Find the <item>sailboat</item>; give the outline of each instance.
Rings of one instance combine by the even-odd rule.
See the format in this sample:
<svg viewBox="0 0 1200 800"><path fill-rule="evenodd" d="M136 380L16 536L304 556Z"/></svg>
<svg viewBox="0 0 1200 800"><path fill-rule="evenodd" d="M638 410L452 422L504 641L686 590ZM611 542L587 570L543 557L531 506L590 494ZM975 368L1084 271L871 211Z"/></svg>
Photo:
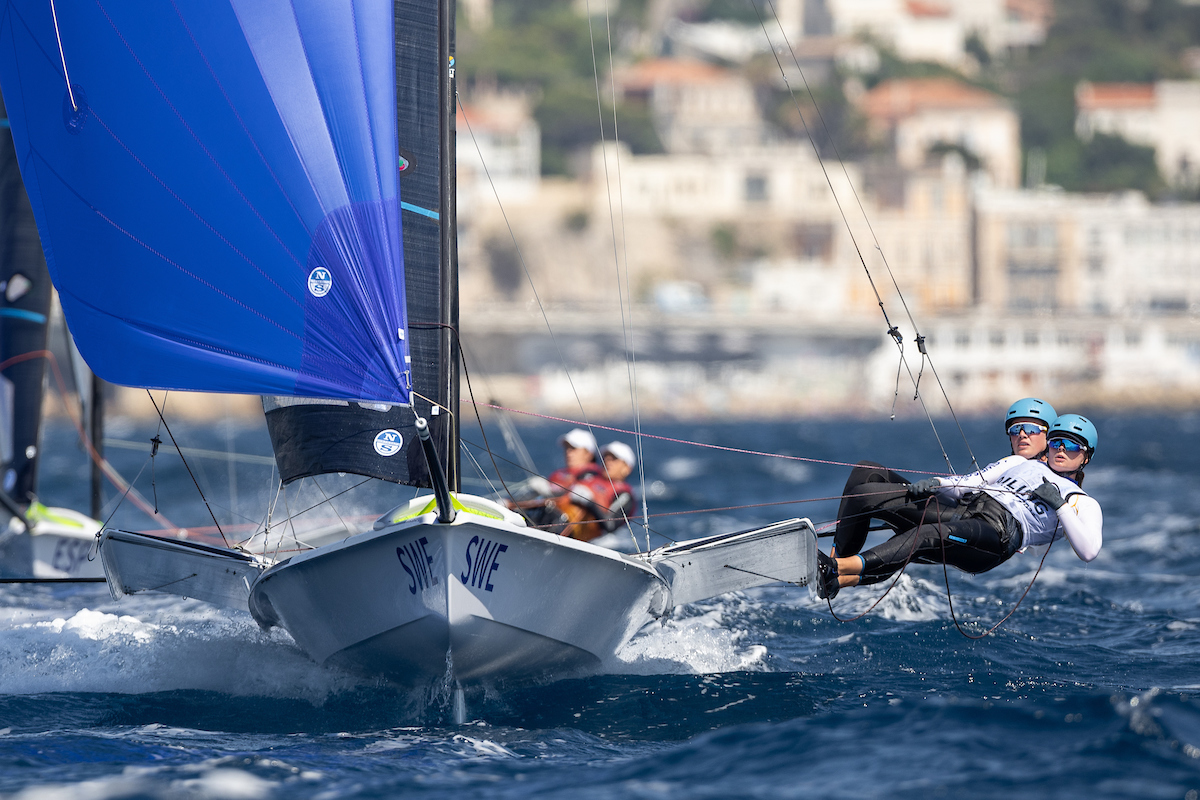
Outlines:
<svg viewBox="0 0 1200 800"><path fill-rule="evenodd" d="M43 506L37 499L38 466L41 458L41 428L53 288L42 254L31 208L21 180L11 139L0 131L0 504L7 519L0 531L0 577L8 579L102 579L102 564L95 557L95 538L101 525L90 517L73 509Z"/></svg>
<svg viewBox="0 0 1200 800"><path fill-rule="evenodd" d="M538 530L498 502L459 492L458 327L454 131L454 3L377 0L185 0L136 8L119 3L16 0L0 20L0 74L19 157L54 282L83 357L106 380L139 388L260 394L282 482L342 471L433 490L382 513L369 530L302 536L299 552L277 555L264 546L217 547L120 530L105 530L99 551L113 595L159 590L248 611L263 627L282 626L312 659L405 683L526 679L597 667L645 625L684 603L774 581L810 584L815 570L814 527L802 518L629 555Z"/></svg>

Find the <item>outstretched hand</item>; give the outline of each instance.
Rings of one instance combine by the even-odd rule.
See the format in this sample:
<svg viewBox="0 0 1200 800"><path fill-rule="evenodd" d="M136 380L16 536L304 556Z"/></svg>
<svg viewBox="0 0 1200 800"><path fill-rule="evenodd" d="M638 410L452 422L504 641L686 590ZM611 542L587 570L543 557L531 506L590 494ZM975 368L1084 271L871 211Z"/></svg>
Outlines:
<svg viewBox="0 0 1200 800"><path fill-rule="evenodd" d="M932 495L936 489L940 487L940 481L936 478L927 478L913 483L908 486L907 495L910 499L920 499Z"/></svg>
<svg viewBox="0 0 1200 800"><path fill-rule="evenodd" d="M1052 508L1058 510L1067 501L1063 497L1057 485L1051 482L1047 479L1044 479L1043 483L1031 491L1033 497L1044 502Z"/></svg>

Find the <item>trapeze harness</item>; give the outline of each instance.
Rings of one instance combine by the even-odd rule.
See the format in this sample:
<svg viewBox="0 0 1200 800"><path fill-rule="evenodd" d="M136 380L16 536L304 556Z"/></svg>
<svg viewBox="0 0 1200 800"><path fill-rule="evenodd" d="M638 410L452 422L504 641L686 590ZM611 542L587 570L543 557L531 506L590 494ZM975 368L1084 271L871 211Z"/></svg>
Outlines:
<svg viewBox="0 0 1200 800"><path fill-rule="evenodd" d="M861 554L864 562L861 584L876 583L894 574L908 562L944 563L974 574L989 571L1026 547L1050 544L1064 533L1079 557L1087 562L1095 558L1102 546L1102 514L1099 504L1070 479L1059 475L1039 461L1011 455L969 475L942 477L933 499L938 506L924 522ZM1044 480L1055 484L1066 501L1057 512L1031 494ZM920 509L924 500L910 504ZM943 511L952 508L947 520Z"/></svg>

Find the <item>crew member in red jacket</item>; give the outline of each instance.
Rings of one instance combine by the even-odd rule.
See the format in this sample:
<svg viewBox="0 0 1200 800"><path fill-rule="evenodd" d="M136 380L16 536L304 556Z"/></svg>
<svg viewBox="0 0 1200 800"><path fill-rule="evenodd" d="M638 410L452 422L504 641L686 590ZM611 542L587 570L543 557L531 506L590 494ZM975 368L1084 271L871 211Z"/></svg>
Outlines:
<svg viewBox="0 0 1200 800"><path fill-rule="evenodd" d="M592 432L579 428L575 428L560 436L557 443L564 448L565 466L556 470L547 477L554 495L561 495L576 483L586 480L589 476L601 474L603 470L597 462L597 444Z"/></svg>
<svg viewBox="0 0 1200 800"><path fill-rule="evenodd" d="M633 489L627 481L637 463L634 451L628 445L615 440L600 448L604 466L602 473L590 475L571 488L569 495L574 503L584 509L595 522L595 526L585 526L573 536L577 538L594 538L604 533L614 531L626 522L635 509Z"/></svg>

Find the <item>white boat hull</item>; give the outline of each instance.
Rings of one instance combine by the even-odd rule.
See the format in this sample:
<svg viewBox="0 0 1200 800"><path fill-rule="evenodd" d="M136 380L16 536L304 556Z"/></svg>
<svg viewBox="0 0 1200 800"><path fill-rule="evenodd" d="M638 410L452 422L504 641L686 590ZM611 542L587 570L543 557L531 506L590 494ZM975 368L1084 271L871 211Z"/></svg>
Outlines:
<svg viewBox="0 0 1200 800"><path fill-rule="evenodd" d="M457 518L449 524L439 523L432 498L420 497L382 516L371 530L311 549L264 569L268 557L119 531L106 531L100 548L112 592L164 591L249 611L263 627L282 626L312 659L412 685L446 678L463 682L535 679L597 667L619 650L643 625L669 612L673 606L770 582L810 585L816 568L815 533L809 520L787 520L762 528L679 543L647 554L628 555L526 527L523 519L486 498L456 495Z"/></svg>
<svg viewBox="0 0 1200 800"><path fill-rule="evenodd" d="M48 579L91 579L104 577L102 565L96 555L96 535L100 529L100 523L78 512L69 509L40 507L27 515L33 528L26 532L21 522L14 518L9 527L0 537L0 575L7 577L30 577Z"/></svg>
<svg viewBox="0 0 1200 800"><path fill-rule="evenodd" d="M432 512L297 556L270 569L251 587L250 610L262 625L282 625L317 662L329 662L403 683L421 683L447 675L457 680L521 679L597 666L629 640L639 628L668 609L669 590L661 576L643 560L524 527L512 520L461 512L452 524L438 524Z"/></svg>

